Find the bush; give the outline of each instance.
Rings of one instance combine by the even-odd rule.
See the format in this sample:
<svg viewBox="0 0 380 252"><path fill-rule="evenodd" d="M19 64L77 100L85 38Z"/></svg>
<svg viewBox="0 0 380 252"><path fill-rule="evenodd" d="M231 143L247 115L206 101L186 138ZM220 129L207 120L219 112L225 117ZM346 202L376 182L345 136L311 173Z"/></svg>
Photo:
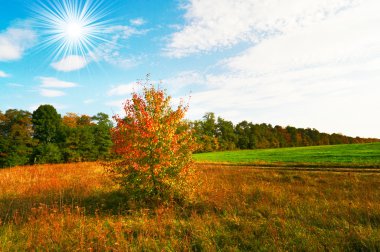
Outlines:
<svg viewBox="0 0 380 252"><path fill-rule="evenodd" d="M115 180L127 190L131 193L133 197L154 199L167 201L179 196L188 185L189 178L192 161L192 152L195 148L195 142L189 124L183 119L188 107L181 102L176 109L172 108L170 103L171 97L166 95L164 90L157 89L151 84L144 84L142 94L132 92L132 99L126 101L124 108L126 115L125 119L119 116L114 117L117 123L116 127L112 129L111 135L114 144L113 148L114 152L120 156L121 160L113 163L109 166Z"/></svg>

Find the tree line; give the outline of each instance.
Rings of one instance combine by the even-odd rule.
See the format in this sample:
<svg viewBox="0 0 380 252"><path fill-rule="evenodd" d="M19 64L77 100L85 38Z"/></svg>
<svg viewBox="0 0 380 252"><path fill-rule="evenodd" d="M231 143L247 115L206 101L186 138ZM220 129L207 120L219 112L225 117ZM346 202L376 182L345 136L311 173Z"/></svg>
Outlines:
<svg viewBox="0 0 380 252"><path fill-rule="evenodd" d="M42 105L32 113L24 110L9 109L4 113L0 111L0 167L9 167L18 165L105 160L111 159L115 155L111 152L112 142L110 132L114 125L106 113L99 113L95 116L79 115L72 113L68 113L64 116L59 115L54 107L50 105ZM254 124L245 120L235 125L231 122L220 117L216 118L215 114L210 112L205 114L201 120L189 122L197 142L197 152L207 152L240 149L255 149L320 145L362 143L379 141L379 139L368 138L350 137L339 134L320 133L317 129L274 126L267 124Z"/></svg>
<svg viewBox="0 0 380 252"><path fill-rule="evenodd" d="M108 159L112 156L110 151L112 144L110 130L113 125L107 114L99 113L95 116L79 115L73 113L69 113L62 117L59 115L54 107L50 105L42 105L32 113L22 110L11 109L3 113L0 110L0 167L7 167L19 165L50 163L93 161L101 159Z"/></svg>
<svg viewBox="0 0 380 252"><path fill-rule="evenodd" d="M276 125L274 127L270 124L255 124L245 121L240 122L235 125L231 122L220 117L216 117L214 113L210 112L204 115L202 120L198 120L191 123L198 141L198 152L205 152L229 150L240 149L259 149L270 148L293 147L342 144L365 143L379 141L379 139L371 138L348 137L341 134L330 134L319 132L318 130L309 128L297 128L290 126L284 127Z"/></svg>

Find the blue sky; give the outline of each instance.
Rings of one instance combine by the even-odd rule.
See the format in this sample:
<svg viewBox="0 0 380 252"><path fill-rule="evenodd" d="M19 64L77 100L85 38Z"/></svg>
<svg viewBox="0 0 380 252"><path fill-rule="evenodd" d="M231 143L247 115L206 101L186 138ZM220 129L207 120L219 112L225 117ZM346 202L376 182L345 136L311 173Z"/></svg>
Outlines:
<svg viewBox="0 0 380 252"><path fill-rule="evenodd" d="M162 83L175 102L191 93L189 119L200 119L205 112L211 111L224 118L236 123L243 120L276 125L316 128L320 131L365 137L380 137L380 120L378 114L380 107L380 21L380 2L375 0L294 0L290 1L274 0L188 0L163 1L141 0L137 1L119 0L112 1L88 0L0 0L0 111L14 108L32 111L41 104L53 104L62 115L68 112L91 115L100 112L111 114L120 113L123 101L128 98L138 79L144 79L148 72L153 81ZM82 52L69 50L65 53L56 53L61 41L48 45L47 40L58 24L41 25L46 18L46 4L50 9L63 4L69 5L74 3L80 12L87 2L90 6L100 5L92 15L95 19L95 28L91 30L99 37L93 40L92 46ZM64 31L62 41L74 32L61 26Z"/></svg>

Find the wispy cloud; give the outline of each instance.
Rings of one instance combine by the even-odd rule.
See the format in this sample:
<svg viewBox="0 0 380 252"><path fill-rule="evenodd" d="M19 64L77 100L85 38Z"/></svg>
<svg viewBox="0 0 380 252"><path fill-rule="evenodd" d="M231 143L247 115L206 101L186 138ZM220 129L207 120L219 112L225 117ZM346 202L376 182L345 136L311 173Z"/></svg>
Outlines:
<svg viewBox="0 0 380 252"><path fill-rule="evenodd" d="M8 83L7 86L15 88L24 87L24 85L16 83Z"/></svg>
<svg viewBox="0 0 380 252"><path fill-rule="evenodd" d="M115 86L114 86L108 91L108 95L111 96L123 96L128 95L132 93L136 87L136 83L131 83L127 84L122 84Z"/></svg>
<svg viewBox="0 0 380 252"><path fill-rule="evenodd" d="M39 94L42 96L47 97L57 97L64 96L67 94L66 93L62 91L56 89L61 89L72 88L78 86L78 84L77 83L64 81L51 77L38 77L38 78L41 82L39 90Z"/></svg>
<svg viewBox="0 0 380 252"><path fill-rule="evenodd" d="M177 92L184 88L193 91L195 87L196 88L205 84L206 82L206 77L202 74L198 72L194 71L183 71L171 77L162 80L163 85L172 91Z"/></svg>
<svg viewBox="0 0 380 252"><path fill-rule="evenodd" d="M122 109L124 102L125 104L126 98L125 100L119 99L121 100L114 100L106 102L105 105L111 107L115 107L121 109Z"/></svg>
<svg viewBox="0 0 380 252"><path fill-rule="evenodd" d="M40 77L37 79L41 80L41 84L40 87L45 88L70 88L78 86L78 84L77 83L64 81L51 77Z"/></svg>
<svg viewBox="0 0 380 252"><path fill-rule="evenodd" d="M87 105L92 104L97 100L94 99L87 99L82 102Z"/></svg>
<svg viewBox="0 0 380 252"><path fill-rule="evenodd" d="M131 25L138 26L140 26L146 23L146 21L142 18L137 18L135 19L131 19L130 21Z"/></svg>
<svg viewBox="0 0 380 252"><path fill-rule="evenodd" d="M128 39L133 36L140 36L146 34L149 30L139 29L131 26L121 25L117 25L108 27L105 31L109 36L109 40L102 44L97 47L94 51L90 53L89 57L93 60L97 62L103 61L113 65L119 67L127 69L137 66L141 60L141 57L127 55L122 51L125 49Z"/></svg>
<svg viewBox="0 0 380 252"><path fill-rule="evenodd" d="M233 46L243 41L257 43L266 38L305 26L325 19L335 14L345 8L352 6L355 1L349 0L322 0L318 1L308 0L300 0L292 1L291 5L287 1L277 0L260 1L256 0L213 0L205 1L191 0L184 8L186 12L185 17L186 24L181 30L173 34L165 50L168 55L174 57L183 57L192 54L213 51Z"/></svg>
<svg viewBox="0 0 380 252"><path fill-rule="evenodd" d="M114 40L114 41L118 39L127 39L135 35L141 35L146 34L147 30L142 30L126 25L114 25L116 26L111 26L106 29L105 32L111 35Z"/></svg>
<svg viewBox="0 0 380 252"><path fill-rule="evenodd" d="M0 78L5 78L11 76L9 74L5 73L5 72L0 70Z"/></svg>
<svg viewBox="0 0 380 252"><path fill-rule="evenodd" d="M28 28L21 28L11 27L6 30L0 33L0 61L11 61L21 59L25 50L33 46L35 42L37 37L34 31Z"/></svg>
<svg viewBox="0 0 380 252"><path fill-rule="evenodd" d="M89 59L88 61L85 57L77 55L70 55L66 57L57 62L52 63L51 66L58 71L69 72L79 70L85 67L89 64Z"/></svg>
<svg viewBox="0 0 380 252"><path fill-rule="evenodd" d="M62 104L47 102L40 102L42 103L30 105L28 109L30 111L35 111L40 105L45 104L49 104L53 106L54 108L59 109L65 109L69 106Z"/></svg>
<svg viewBox="0 0 380 252"><path fill-rule="evenodd" d="M40 89L40 95L46 97L58 97L66 95L66 93L62 91L58 90L46 89Z"/></svg>

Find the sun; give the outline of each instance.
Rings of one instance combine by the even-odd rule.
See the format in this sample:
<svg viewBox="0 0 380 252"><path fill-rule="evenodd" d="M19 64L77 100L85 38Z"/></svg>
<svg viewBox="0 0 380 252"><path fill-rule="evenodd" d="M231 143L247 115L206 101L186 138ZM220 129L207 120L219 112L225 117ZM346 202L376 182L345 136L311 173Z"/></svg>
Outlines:
<svg viewBox="0 0 380 252"><path fill-rule="evenodd" d="M34 9L35 17L35 23L43 38L42 46L51 47L55 50L53 54L54 58L65 57L71 55L77 55L85 57L93 51L101 43L107 41L105 37L107 30L107 13L102 0L53 0L44 1L40 0Z"/></svg>
<svg viewBox="0 0 380 252"><path fill-rule="evenodd" d="M86 35L84 31L84 27L85 28L82 23L78 22L70 22L65 25L65 30L64 30L66 38L71 41L74 42L80 42Z"/></svg>

